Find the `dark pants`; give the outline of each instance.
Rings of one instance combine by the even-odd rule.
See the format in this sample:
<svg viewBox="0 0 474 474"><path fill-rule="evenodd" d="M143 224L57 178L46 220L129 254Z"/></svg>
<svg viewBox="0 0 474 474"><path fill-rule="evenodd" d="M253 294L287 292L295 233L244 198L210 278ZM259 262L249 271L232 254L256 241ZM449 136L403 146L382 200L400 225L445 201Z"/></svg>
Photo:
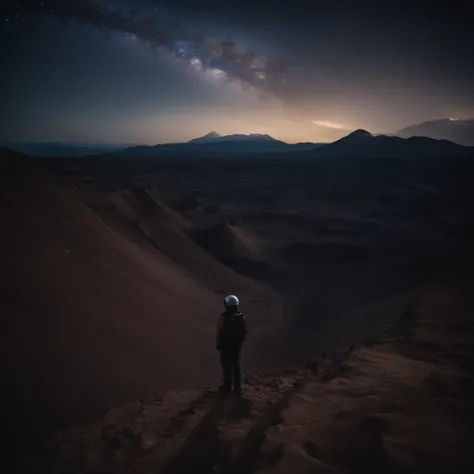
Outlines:
<svg viewBox="0 0 474 474"><path fill-rule="evenodd" d="M240 362L241 346L227 347L222 347L220 355L224 378L224 389L229 392L233 389L239 391L241 388L241 371Z"/></svg>

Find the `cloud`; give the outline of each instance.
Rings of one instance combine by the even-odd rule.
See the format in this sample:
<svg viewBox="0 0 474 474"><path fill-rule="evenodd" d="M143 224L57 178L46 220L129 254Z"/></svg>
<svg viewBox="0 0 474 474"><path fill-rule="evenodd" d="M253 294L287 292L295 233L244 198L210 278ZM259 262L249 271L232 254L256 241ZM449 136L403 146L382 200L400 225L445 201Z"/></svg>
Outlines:
<svg viewBox="0 0 474 474"><path fill-rule="evenodd" d="M335 129L346 129L346 127L338 123L333 122L325 120L313 120L312 123L318 126L326 128Z"/></svg>
<svg viewBox="0 0 474 474"><path fill-rule="evenodd" d="M203 70L221 71L220 75L225 77L229 82L237 82L243 86L281 97L284 93L286 67L282 64L268 59L231 40L216 40L192 33L179 22L170 20L153 9L128 9L112 5L104 1L96 0L17 0L18 5L45 15L51 15L75 22L89 25L99 29L126 35L135 42L139 42L151 47L159 53L169 54L193 66L200 65Z"/></svg>

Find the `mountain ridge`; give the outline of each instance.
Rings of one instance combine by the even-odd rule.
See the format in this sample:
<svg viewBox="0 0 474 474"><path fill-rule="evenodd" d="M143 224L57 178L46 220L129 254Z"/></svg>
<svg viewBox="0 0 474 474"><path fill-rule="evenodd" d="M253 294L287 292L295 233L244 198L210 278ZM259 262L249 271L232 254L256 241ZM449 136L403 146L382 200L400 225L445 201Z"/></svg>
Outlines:
<svg viewBox="0 0 474 474"><path fill-rule="evenodd" d="M400 136L406 138L417 136L422 136L435 139L444 139L466 146L474 146L474 118L470 119L463 119L443 118L441 119L431 120L399 129L394 135Z"/></svg>
<svg viewBox="0 0 474 474"><path fill-rule="evenodd" d="M200 137L191 140L185 143L212 143L219 142L250 141L269 141L284 143L283 141L277 140L267 134L237 134L225 135L223 136L214 131Z"/></svg>
<svg viewBox="0 0 474 474"><path fill-rule="evenodd" d="M322 145L317 143L310 143L290 144L274 138L267 134L236 134L221 136L216 132L212 132L204 136L196 138L184 143L162 144L147 146L141 146L124 149L118 154L129 156L136 154L139 156L146 156L183 155L187 156L194 155L211 155L216 154L233 155L275 153L282 153L296 151L304 151L314 149Z"/></svg>
<svg viewBox="0 0 474 474"><path fill-rule="evenodd" d="M323 145L311 153L316 157L348 157L355 156L359 157L376 158L416 157L447 156L454 155L464 156L473 154L474 148L465 146L443 139L435 139L427 137L416 137L404 138L396 136L382 135L374 135L364 129L359 129L332 143Z"/></svg>
<svg viewBox="0 0 474 474"><path fill-rule="evenodd" d="M434 138L423 136L400 137L395 135L373 134L363 129L358 129L331 143L318 143L306 142L291 144L276 139L267 134L243 134L221 135L214 131L186 142L151 145L141 145L123 148L110 149L96 148L84 147L71 147L61 144L48 153L48 144L43 152L35 153L35 147L33 143L33 153L29 153L31 146L27 145L9 147L12 151L21 152L29 156L46 157L115 156L158 157L174 156L193 157L232 156L255 155L264 156L274 153L280 156L312 156L316 157L361 156L371 157L434 156L439 156L444 154L465 155L473 153L474 147L462 144L442 138Z"/></svg>
<svg viewBox="0 0 474 474"><path fill-rule="evenodd" d="M388 158L395 157L438 156L446 154L463 155L472 154L473 149L469 147L443 139L435 139L427 137L412 137L408 138L379 134L375 135L363 129L358 129L335 141L327 144L307 143L289 144L266 135L251 134L245 136L240 134L216 137L213 132L203 137L181 144L170 144L131 148L124 151L126 155L136 155L159 156L171 155L194 156L207 156L258 155L262 156L277 152L279 156L293 156L336 157L359 156Z"/></svg>

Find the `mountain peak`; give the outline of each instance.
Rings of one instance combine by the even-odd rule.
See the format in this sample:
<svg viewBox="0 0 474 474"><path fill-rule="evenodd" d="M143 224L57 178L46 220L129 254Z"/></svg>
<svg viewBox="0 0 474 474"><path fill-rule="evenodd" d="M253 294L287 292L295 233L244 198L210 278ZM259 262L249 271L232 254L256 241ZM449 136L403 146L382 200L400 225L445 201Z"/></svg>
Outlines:
<svg viewBox="0 0 474 474"><path fill-rule="evenodd" d="M366 143L367 140L373 138L373 135L369 132L363 129L359 129L354 131L333 143Z"/></svg>
<svg viewBox="0 0 474 474"><path fill-rule="evenodd" d="M188 142L189 143L211 142L219 139L222 138L221 135L214 131L212 131L204 136L193 139Z"/></svg>
<svg viewBox="0 0 474 474"><path fill-rule="evenodd" d="M355 136L353 137L360 136L371 136L373 135L369 132L363 129L358 129L348 135L349 136Z"/></svg>

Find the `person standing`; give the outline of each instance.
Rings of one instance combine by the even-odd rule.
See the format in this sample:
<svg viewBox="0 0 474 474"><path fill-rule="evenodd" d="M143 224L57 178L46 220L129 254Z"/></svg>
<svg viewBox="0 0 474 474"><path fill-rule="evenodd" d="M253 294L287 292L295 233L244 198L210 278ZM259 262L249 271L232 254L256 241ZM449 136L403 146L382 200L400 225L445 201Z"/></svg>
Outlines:
<svg viewBox="0 0 474 474"><path fill-rule="evenodd" d="M230 394L232 390L236 393L241 393L242 386L241 383L242 376L241 372L240 359L243 343L245 339L247 331L245 316L239 310L239 299L234 295L229 295L224 300L225 311L220 315L217 326L216 345L218 351L220 351L220 359L223 371L223 375L224 383L221 390L226 394Z"/></svg>

